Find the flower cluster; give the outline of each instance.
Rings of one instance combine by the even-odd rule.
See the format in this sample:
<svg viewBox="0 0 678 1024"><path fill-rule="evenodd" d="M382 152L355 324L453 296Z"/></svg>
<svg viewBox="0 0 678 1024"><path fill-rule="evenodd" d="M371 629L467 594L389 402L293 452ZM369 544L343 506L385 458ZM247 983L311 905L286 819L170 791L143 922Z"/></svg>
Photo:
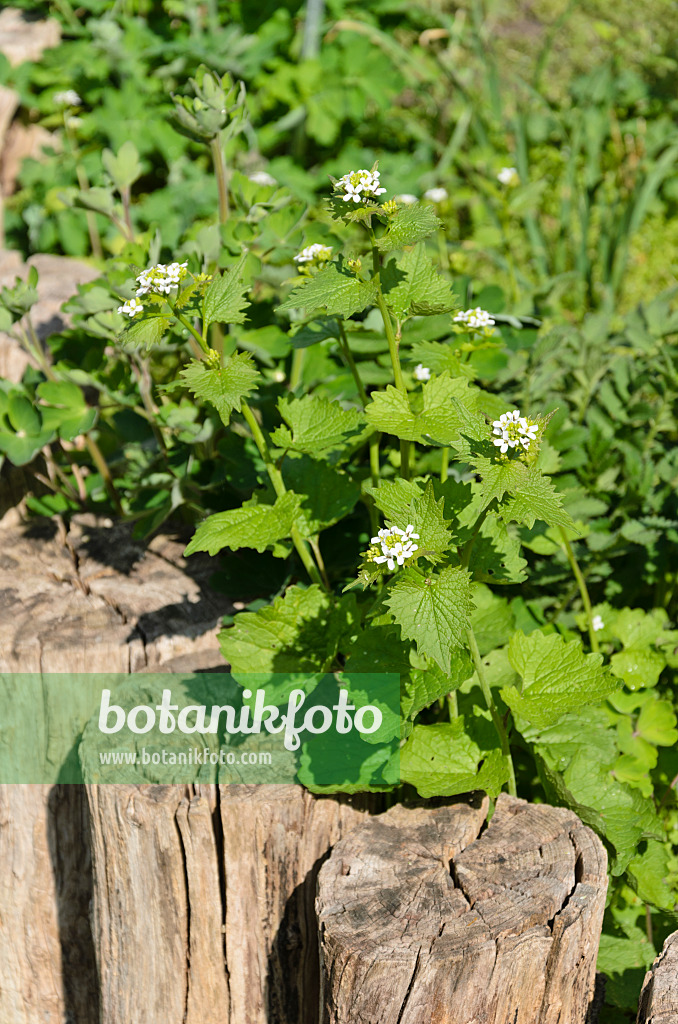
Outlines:
<svg viewBox="0 0 678 1024"><path fill-rule="evenodd" d="M484 311L479 307L460 312L454 316L454 322L465 325L468 328L474 330L481 330L492 327L496 324L488 312Z"/></svg>
<svg viewBox="0 0 678 1024"><path fill-rule="evenodd" d="M315 243L305 247L298 255L293 258L297 264L314 263L322 263L330 261L332 257L332 247L323 245L320 243Z"/></svg>
<svg viewBox="0 0 678 1024"><path fill-rule="evenodd" d="M366 199L375 199L387 190L380 186L380 174L378 170L369 171L365 169L347 173L335 183L335 189L343 193L342 198L345 203L351 200L355 203L359 203Z"/></svg>
<svg viewBox="0 0 678 1024"><path fill-rule="evenodd" d="M178 288L180 282L187 275L187 262L181 264L174 262L168 266L161 264L152 267L142 272L136 279L138 284L136 295L140 296L150 293L169 294L171 290Z"/></svg>
<svg viewBox="0 0 678 1024"><path fill-rule="evenodd" d="M448 199L448 193L446 189L442 187L434 187L424 192L424 198L434 203L441 203Z"/></svg>
<svg viewBox="0 0 678 1024"><path fill-rule="evenodd" d="M593 616L591 625L594 632L597 632L605 628L605 623L600 615Z"/></svg>
<svg viewBox="0 0 678 1024"><path fill-rule="evenodd" d="M132 299L128 300L122 305L118 307L117 312L120 314L127 314L131 319L138 313L143 311L143 306L136 297Z"/></svg>
<svg viewBox="0 0 678 1024"><path fill-rule="evenodd" d="M422 382L430 380L431 374L431 369L420 363L415 366L413 373L415 380Z"/></svg>
<svg viewBox="0 0 678 1024"><path fill-rule="evenodd" d="M371 544L381 546L381 554L371 556L370 560L378 564L386 563L390 571L395 570L396 564L401 567L418 549L418 545L412 542L420 537L414 532L414 526L410 523L404 530L394 527L381 529L376 537L371 538Z"/></svg>
<svg viewBox="0 0 678 1024"><path fill-rule="evenodd" d="M501 415L499 420L493 422L493 432L496 436L493 440L493 444L500 448L500 453L505 454L509 448L514 448L522 445L523 448L528 449L531 442L536 440L538 424L522 416L519 410L515 409L511 412L507 412Z"/></svg>
<svg viewBox="0 0 678 1024"><path fill-rule="evenodd" d="M82 102L81 98L75 90L71 89L67 89L54 94L53 99L55 106L69 106L73 107L80 106Z"/></svg>
<svg viewBox="0 0 678 1024"><path fill-rule="evenodd" d="M517 169L514 167L504 167L497 173L497 178L500 183L505 186L514 186L518 185L520 180Z"/></svg>

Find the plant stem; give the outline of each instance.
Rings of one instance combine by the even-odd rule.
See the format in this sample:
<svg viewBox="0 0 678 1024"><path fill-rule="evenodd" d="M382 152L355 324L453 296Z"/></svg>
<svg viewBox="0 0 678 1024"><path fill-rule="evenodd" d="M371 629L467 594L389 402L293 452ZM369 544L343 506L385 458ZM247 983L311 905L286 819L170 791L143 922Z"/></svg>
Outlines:
<svg viewBox="0 0 678 1024"><path fill-rule="evenodd" d="M377 305L380 311L384 325L394 374L394 382L397 389L407 397L408 393L402 373L399 357L399 342L394 331L391 316L386 304L381 286L380 275L381 266L379 254L373 232L369 230L372 244L373 272L373 279L377 288ZM400 440L401 464L400 474L403 479L409 480L410 474L410 441Z"/></svg>
<svg viewBox="0 0 678 1024"><path fill-rule="evenodd" d="M227 175L223 152L220 140L218 136L210 142L210 148L218 189L219 211L219 223L224 225L227 221L229 216L229 205Z"/></svg>
<svg viewBox="0 0 678 1024"><path fill-rule="evenodd" d="M104 457L97 443L89 434L84 434L84 440L89 452L102 477L107 492L119 516L125 514L115 487L112 475Z"/></svg>
<svg viewBox="0 0 678 1024"><path fill-rule="evenodd" d="M565 530L563 527L559 527L559 531L567 556L569 562L577 582L587 618L589 636L591 648L593 652L599 652L599 647L598 640L593 625L593 620L592 607L586 583Z"/></svg>
<svg viewBox="0 0 678 1024"><path fill-rule="evenodd" d="M361 379L354 359L351 351L343 324L340 320L336 320L339 332L339 340L340 348L352 374L363 407L366 407L368 403L368 397Z"/></svg>
<svg viewBox="0 0 678 1024"><path fill-rule="evenodd" d="M211 350L205 338L200 333L191 323L189 319L182 313L175 308L168 298L168 302L173 314L176 318L190 333L192 337L198 344L201 353L209 353Z"/></svg>
<svg viewBox="0 0 678 1024"><path fill-rule="evenodd" d="M447 694L446 699L449 720L458 717L458 704L456 691Z"/></svg>
<svg viewBox="0 0 678 1024"><path fill-rule="evenodd" d="M272 458L263 431L246 401L242 400L241 409L249 427L265 466L272 485L277 496L281 497L287 492L280 472ZM305 541L301 536L297 527L293 525L290 532L291 539L312 582L324 587L322 577Z"/></svg>
<svg viewBox="0 0 678 1024"><path fill-rule="evenodd" d="M442 454L441 466L440 475L440 479L441 483L445 483L448 477L449 461L449 448L444 448Z"/></svg>
<svg viewBox="0 0 678 1024"><path fill-rule="evenodd" d="M292 359L289 387L291 391L295 390L301 382L305 352L304 348L295 349Z"/></svg>
<svg viewBox="0 0 678 1024"><path fill-rule="evenodd" d="M509 772L508 788L510 795L517 796L516 782L507 731L494 703L490 687L485 676L484 667L473 630L470 626L467 631L467 638L473 661L487 707L489 711L500 741L502 752L507 761Z"/></svg>

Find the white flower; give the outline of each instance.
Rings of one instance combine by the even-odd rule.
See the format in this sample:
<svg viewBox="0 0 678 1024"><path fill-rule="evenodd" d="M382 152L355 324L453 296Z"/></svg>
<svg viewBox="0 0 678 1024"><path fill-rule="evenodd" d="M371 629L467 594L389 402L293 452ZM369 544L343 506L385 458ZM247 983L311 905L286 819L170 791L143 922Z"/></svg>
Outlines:
<svg viewBox="0 0 678 1024"><path fill-rule="evenodd" d="M448 199L448 193L446 189L442 187L434 187L424 192L424 198L434 203L440 203Z"/></svg>
<svg viewBox="0 0 678 1024"><path fill-rule="evenodd" d="M315 243L306 247L297 255L293 258L296 263L326 262L332 259L332 247L323 245L320 243Z"/></svg>
<svg viewBox="0 0 678 1024"><path fill-rule="evenodd" d="M400 194L394 197L396 202L402 205L411 205L416 204L418 200L416 195L408 193Z"/></svg>
<svg viewBox="0 0 678 1024"><path fill-rule="evenodd" d="M536 440L538 429L538 424L523 417L518 409L501 414L499 420L493 422L494 445L500 448L501 454L505 454L509 449L522 445L525 449L529 448L531 442Z"/></svg>
<svg viewBox="0 0 678 1024"><path fill-rule="evenodd" d="M173 290L178 288L179 284L187 274L187 261L181 264L174 262L169 265L158 264L142 272L136 279L139 286L136 292L138 297L149 293L168 294Z"/></svg>
<svg viewBox="0 0 678 1024"><path fill-rule="evenodd" d="M72 88L54 93L53 101L56 106L80 106L82 102L81 98Z"/></svg>
<svg viewBox="0 0 678 1024"><path fill-rule="evenodd" d="M412 542L420 537L414 531L414 526L410 523L405 530L395 527L380 529L376 537L371 538L371 544L380 545L382 553L371 558L377 565L385 563L390 571L394 571L396 566L402 566L418 549L418 545Z"/></svg>
<svg viewBox="0 0 678 1024"><path fill-rule="evenodd" d="M77 130L83 123L83 118L76 116L70 116L66 118L66 127L73 131Z"/></svg>
<svg viewBox="0 0 678 1024"><path fill-rule="evenodd" d="M603 629L605 625L603 620L600 615L595 615L592 620L592 628L594 632L599 631Z"/></svg>
<svg viewBox="0 0 678 1024"><path fill-rule="evenodd" d="M430 380L431 374L431 370L427 367L420 363L418 363L413 372L414 378L418 381L424 382Z"/></svg>
<svg viewBox="0 0 678 1024"><path fill-rule="evenodd" d="M118 307L117 312L120 314L128 314L131 319L133 317L138 313L143 311L143 305L139 302L137 298L133 298L128 300L122 305Z"/></svg>
<svg viewBox="0 0 678 1024"><path fill-rule="evenodd" d="M380 186L380 171L369 171L365 169L356 171L347 173L335 183L335 189L343 193L342 198L344 202L352 201L357 204L367 199L374 199L387 190Z"/></svg>
<svg viewBox="0 0 678 1024"><path fill-rule="evenodd" d="M275 178L265 171L256 171L249 175L249 179L252 183L263 186L274 186L278 184Z"/></svg>
<svg viewBox="0 0 678 1024"><path fill-rule="evenodd" d="M498 181L505 186L511 186L518 185L520 180L517 169L514 167L503 167L497 174Z"/></svg>
<svg viewBox="0 0 678 1024"><path fill-rule="evenodd" d="M454 316L454 322L466 325L468 328L476 330L493 327L495 323L488 312L484 311L479 307L460 312Z"/></svg>

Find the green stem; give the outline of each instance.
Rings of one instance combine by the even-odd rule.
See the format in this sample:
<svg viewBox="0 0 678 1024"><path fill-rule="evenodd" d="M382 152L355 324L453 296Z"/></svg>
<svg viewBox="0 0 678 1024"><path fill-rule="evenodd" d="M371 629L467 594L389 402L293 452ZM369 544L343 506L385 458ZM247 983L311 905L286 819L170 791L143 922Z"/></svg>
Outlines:
<svg viewBox="0 0 678 1024"><path fill-rule="evenodd" d="M456 690L447 695L446 700L448 715L450 722L454 718L458 717L458 703Z"/></svg>
<svg viewBox="0 0 678 1024"><path fill-rule="evenodd" d="M373 270L373 279L376 285L377 291L376 295L377 305L381 314L388 343L394 375L394 382L397 389L407 397L408 393L403 376L399 356L399 342L394 331L392 318L385 301L381 285L380 276L381 267L379 253L373 233L370 229L370 235L372 246ZM400 443L401 463L400 475L404 479L409 481L410 473L410 442L402 439Z"/></svg>
<svg viewBox="0 0 678 1024"><path fill-rule="evenodd" d="M210 142L210 148L218 189L219 213L219 223L224 225L227 221L229 216L229 205L227 175L223 152L219 137L218 136Z"/></svg>
<svg viewBox="0 0 678 1024"><path fill-rule="evenodd" d="M502 752L507 761L509 772L508 786L510 795L517 796L515 776L507 732L501 717L498 712L492 696L491 689L486 678L482 661L473 629L469 627L467 634L468 644L484 698L500 741Z"/></svg>
<svg viewBox="0 0 678 1024"><path fill-rule="evenodd" d="M340 348L352 374L363 407L366 407L368 403L368 397L361 379L354 359L351 351L343 324L340 320L337 320Z"/></svg>
<svg viewBox="0 0 678 1024"><path fill-rule="evenodd" d="M567 556L569 562L578 585L587 618L588 627L591 649L594 652L599 652L599 647L598 640L593 625L593 616L590 598L585 580L565 530L563 527L558 527L559 531Z"/></svg>
<svg viewBox="0 0 678 1024"><path fill-rule="evenodd" d="M176 318L189 332L194 340L198 343L200 350L204 353L209 353L211 350L205 338L200 333L191 323L189 319L182 313L176 309L172 302L167 299L173 314Z"/></svg>
<svg viewBox="0 0 678 1024"><path fill-rule="evenodd" d="M295 390L301 382L305 352L304 348L295 349L292 359L289 387L291 391Z"/></svg>
<svg viewBox="0 0 678 1024"><path fill-rule="evenodd" d="M287 492L280 472L273 461L264 434L249 405L243 400L241 404L241 410L249 427L265 466L270 480L277 496L281 497ZM290 532L291 539L312 582L324 587L322 577L305 541L301 536L297 527L293 525Z"/></svg>
<svg viewBox="0 0 678 1024"><path fill-rule="evenodd" d="M440 475L440 479L441 483L445 483L448 477L449 461L449 455L450 453L449 448L444 448L442 454L441 466Z"/></svg>
<svg viewBox="0 0 678 1024"><path fill-rule="evenodd" d="M84 435L85 444L92 458L103 479L106 490L119 516L124 514L122 506L114 484L113 478L105 459L98 445L88 433Z"/></svg>

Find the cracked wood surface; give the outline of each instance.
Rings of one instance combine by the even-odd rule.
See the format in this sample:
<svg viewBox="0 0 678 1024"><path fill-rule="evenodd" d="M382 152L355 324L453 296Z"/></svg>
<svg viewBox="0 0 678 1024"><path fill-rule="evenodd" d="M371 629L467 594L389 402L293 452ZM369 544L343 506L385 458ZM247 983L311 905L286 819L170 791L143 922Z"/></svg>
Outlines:
<svg viewBox="0 0 678 1024"><path fill-rule="evenodd" d="M244 785L194 787L146 785L88 786L92 836L93 876L93 926L101 990L101 1021L108 1024L308 1024L318 1021L318 952L314 904L317 870L334 843L361 820L365 811L342 798L318 798L296 785Z"/></svg>
<svg viewBox="0 0 678 1024"><path fill-rule="evenodd" d="M153 670L178 671L223 666L216 635L221 616L232 611L233 605L210 588L207 582L214 571L213 560L199 556L183 560L184 540L159 534L146 546L132 540L129 526L85 515L75 517L68 531L59 520L38 521L22 525L0 525L0 672L136 672Z"/></svg>
<svg viewBox="0 0 678 1024"><path fill-rule="evenodd" d="M678 1024L678 930L665 939L662 951L654 961L644 980L637 1019L637 1024Z"/></svg>
<svg viewBox="0 0 678 1024"><path fill-rule="evenodd" d="M481 833L488 804L414 809L396 807L362 825L337 844L320 873L316 908L320 926L322 1024L584 1024L595 985L595 966L607 886L605 848L571 811L500 796L489 826Z"/></svg>
<svg viewBox="0 0 678 1024"><path fill-rule="evenodd" d="M0 672L82 672L183 671L220 666L222 662L216 639L217 622L231 606L206 586L214 567L205 560L183 562L183 543L176 538L156 536L147 549L131 540L129 530L89 517L78 517L67 533L59 521L30 524L0 523ZM100 1024L95 956L89 918L92 889L89 814L84 786L4 785L0 785L0 1016L1 1024L36 1024L37 1020L58 1024ZM196 893L214 891L211 869L197 853L209 839L204 806L191 800L183 807L183 790L177 800L176 820L161 829L183 843L183 862L192 864L190 883L196 900L203 901ZM196 1020L201 1020L201 1000L213 994L200 970L205 929L194 930L189 953L195 958L187 1004ZM64 708L45 707L43 724L53 731L64 718ZM212 926L207 907L198 919Z"/></svg>

